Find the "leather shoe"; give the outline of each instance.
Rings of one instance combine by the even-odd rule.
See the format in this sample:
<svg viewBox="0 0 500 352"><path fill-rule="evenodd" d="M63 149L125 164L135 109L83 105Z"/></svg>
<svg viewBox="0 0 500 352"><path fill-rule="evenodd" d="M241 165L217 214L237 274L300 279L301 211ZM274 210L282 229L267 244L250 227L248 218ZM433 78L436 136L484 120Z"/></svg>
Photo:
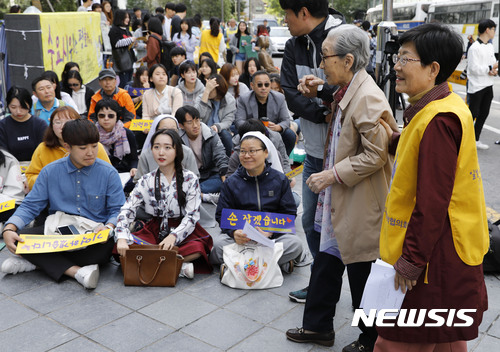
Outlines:
<svg viewBox="0 0 500 352"><path fill-rule="evenodd" d="M317 332L305 333L304 328L297 328L293 329L289 329L286 333L287 339L295 342L302 343L315 343L321 345L330 347L333 346L335 338L335 332L333 331L325 333L315 333Z"/></svg>

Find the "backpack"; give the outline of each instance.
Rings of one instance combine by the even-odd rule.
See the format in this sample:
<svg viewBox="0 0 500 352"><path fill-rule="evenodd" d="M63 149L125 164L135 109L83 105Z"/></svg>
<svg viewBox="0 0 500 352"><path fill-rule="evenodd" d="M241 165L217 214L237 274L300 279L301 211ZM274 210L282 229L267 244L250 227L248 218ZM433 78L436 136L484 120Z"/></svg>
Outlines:
<svg viewBox="0 0 500 352"><path fill-rule="evenodd" d="M166 40L161 40L154 36L151 36L154 38L159 41L160 47L160 63L166 67L168 73L169 72L173 69L174 66L173 63L171 59L170 51L176 46L175 42Z"/></svg>
<svg viewBox="0 0 500 352"><path fill-rule="evenodd" d="M484 257L483 262L483 272L500 272L500 228L499 230L500 219L494 223L488 222L488 226L490 239L490 243L489 250Z"/></svg>

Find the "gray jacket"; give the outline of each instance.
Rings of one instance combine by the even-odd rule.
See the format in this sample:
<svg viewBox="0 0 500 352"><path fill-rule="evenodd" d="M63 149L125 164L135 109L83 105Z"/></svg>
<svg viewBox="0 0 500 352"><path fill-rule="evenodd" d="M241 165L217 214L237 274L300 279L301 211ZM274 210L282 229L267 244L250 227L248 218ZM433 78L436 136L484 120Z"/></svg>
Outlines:
<svg viewBox="0 0 500 352"><path fill-rule="evenodd" d="M185 86L185 82L183 78L180 78L177 86L181 91L183 96L184 102L183 106L184 105L194 105L197 97L201 94L203 94L205 87L202 82L198 79L196 81L195 88L193 92L188 92Z"/></svg>
<svg viewBox="0 0 500 352"><path fill-rule="evenodd" d="M267 118L274 123L279 124L284 130L290 127L290 116L284 95L280 93L271 90L268 97L267 104ZM240 96L238 99L235 121L235 126L237 129L248 119L252 118L257 119L259 118L257 101L256 96L254 91L250 91Z"/></svg>
<svg viewBox="0 0 500 352"><path fill-rule="evenodd" d="M219 132L225 129L228 130L232 124L235 118L236 106L236 102L234 98L231 94L227 94L221 99L220 103L219 114L218 112L220 122L215 124ZM202 122L207 123L210 118L212 111L213 107L211 102L209 99L208 103L201 101L202 95L201 93L196 100L194 107L197 108L200 113L200 118Z"/></svg>
<svg viewBox="0 0 500 352"><path fill-rule="evenodd" d="M218 173L220 176L224 176L227 172L228 166L228 157L226 154L225 149L217 133L202 122L201 124L202 142L202 166L199 170L200 177L200 181L205 180L214 174ZM180 129L179 133L184 144L189 146L189 139L184 130Z"/></svg>

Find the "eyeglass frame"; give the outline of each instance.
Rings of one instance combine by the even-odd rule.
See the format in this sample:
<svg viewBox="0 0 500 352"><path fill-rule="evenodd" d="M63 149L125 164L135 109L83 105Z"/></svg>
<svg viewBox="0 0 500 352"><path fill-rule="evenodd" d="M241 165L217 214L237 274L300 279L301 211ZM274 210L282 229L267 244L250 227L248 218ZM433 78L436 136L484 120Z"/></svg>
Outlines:
<svg viewBox="0 0 500 352"><path fill-rule="evenodd" d="M98 119L103 119L107 118L109 119L113 119L118 117L118 114L115 113L114 115L109 113L108 114L102 113L98 113L97 116Z"/></svg>
<svg viewBox="0 0 500 352"><path fill-rule="evenodd" d="M408 62L421 62L421 60L419 59L410 58L405 55L400 56L395 54L392 56L392 60L395 66L398 63L398 61L403 68Z"/></svg>
<svg viewBox="0 0 500 352"><path fill-rule="evenodd" d="M321 62L325 63L325 61L327 58L343 56L344 55L339 54L329 55L322 55L324 54L320 51L319 53L321 58Z"/></svg>
<svg viewBox="0 0 500 352"><path fill-rule="evenodd" d="M245 150L240 150L240 156L243 156L248 155L252 157L256 155L258 151L265 150L262 148L258 149L252 149L247 151Z"/></svg>

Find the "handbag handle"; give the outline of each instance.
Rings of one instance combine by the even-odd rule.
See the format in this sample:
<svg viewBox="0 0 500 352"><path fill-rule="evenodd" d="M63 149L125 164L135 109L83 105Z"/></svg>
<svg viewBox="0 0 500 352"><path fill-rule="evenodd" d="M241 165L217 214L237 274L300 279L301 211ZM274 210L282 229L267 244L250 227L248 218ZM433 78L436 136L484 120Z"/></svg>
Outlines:
<svg viewBox="0 0 500 352"><path fill-rule="evenodd" d="M165 256L161 256L154 274L150 281L146 281L142 278L141 271L141 262L143 258L141 255L137 255L136 258L136 259L138 263L138 275L140 282L144 285L148 285L155 279L158 272L162 263L166 260Z"/></svg>

